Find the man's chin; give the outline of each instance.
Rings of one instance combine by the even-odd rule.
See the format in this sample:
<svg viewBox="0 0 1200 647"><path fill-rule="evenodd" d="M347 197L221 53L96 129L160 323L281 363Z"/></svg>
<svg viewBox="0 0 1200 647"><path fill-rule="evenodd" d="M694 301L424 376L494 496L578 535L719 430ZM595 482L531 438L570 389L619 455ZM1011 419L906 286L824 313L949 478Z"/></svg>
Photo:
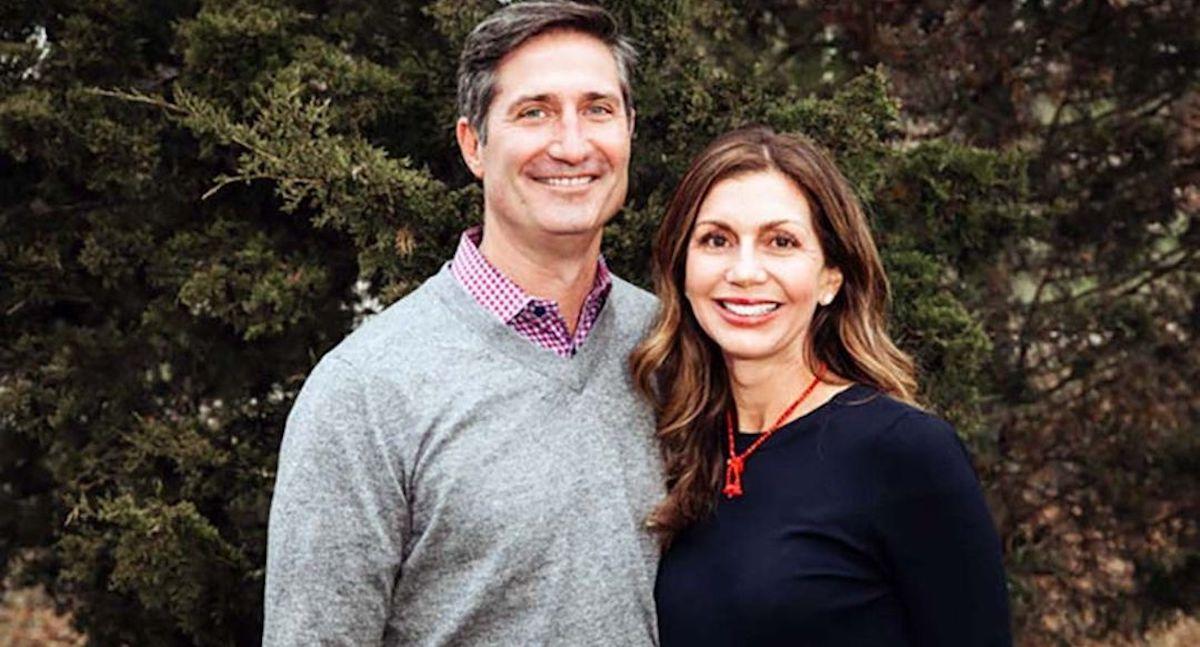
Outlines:
<svg viewBox="0 0 1200 647"><path fill-rule="evenodd" d="M535 219L538 229L550 235L557 236L580 236L599 235L609 218L603 217L596 209L578 210L557 209L550 212L544 212Z"/></svg>
<svg viewBox="0 0 1200 647"><path fill-rule="evenodd" d="M540 205L534 220L542 225L547 230L582 232L602 229L605 223L616 213L617 209L608 205L598 204L594 200L583 203L565 202L551 202Z"/></svg>
<svg viewBox="0 0 1200 647"><path fill-rule="evenodd" d="M593 217L575 219L557 219L551 222L546 222L543 227L543 231L553 236L570 237L575 237L597 235L603 231L603 222Z"/></svg>

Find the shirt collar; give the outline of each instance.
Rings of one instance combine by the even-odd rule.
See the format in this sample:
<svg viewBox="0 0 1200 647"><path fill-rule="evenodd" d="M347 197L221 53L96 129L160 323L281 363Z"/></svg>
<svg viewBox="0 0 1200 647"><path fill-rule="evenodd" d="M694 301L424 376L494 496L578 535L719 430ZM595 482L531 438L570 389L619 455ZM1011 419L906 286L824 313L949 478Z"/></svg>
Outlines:
<svg viewBox="0 0 1200 647"><path fill-rule="evenodd" d="M483 226L475 226L463 232L451 264L451 272L478 303L506 323L510 322L525 309L535 305L547 305L554 302L549 300L537 299L528 294L483 256L478 247L482 239ZM592 288L584 301L581 318L593 310L592 305L598 303L602 306L612 286L612 277L602 253L598 259ZM593 311L598 314L598 307Z"/></svg>

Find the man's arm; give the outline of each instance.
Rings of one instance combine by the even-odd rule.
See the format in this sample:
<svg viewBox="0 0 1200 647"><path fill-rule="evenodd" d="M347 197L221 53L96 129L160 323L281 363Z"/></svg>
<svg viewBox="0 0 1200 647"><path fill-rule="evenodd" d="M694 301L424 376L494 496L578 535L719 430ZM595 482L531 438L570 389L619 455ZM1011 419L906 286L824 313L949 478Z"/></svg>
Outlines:
<svg viewBox="0 0 1200 647"><path fill-rule="evenodd" d="M389 443L374 423L359 371L343 360L327 356L310 374L287 420L269 521L263 644L269 646L330 644L367 645L380 643L388 617L392 592L399 573L407 525L407 504L398 465L389 451Z"/></svg>

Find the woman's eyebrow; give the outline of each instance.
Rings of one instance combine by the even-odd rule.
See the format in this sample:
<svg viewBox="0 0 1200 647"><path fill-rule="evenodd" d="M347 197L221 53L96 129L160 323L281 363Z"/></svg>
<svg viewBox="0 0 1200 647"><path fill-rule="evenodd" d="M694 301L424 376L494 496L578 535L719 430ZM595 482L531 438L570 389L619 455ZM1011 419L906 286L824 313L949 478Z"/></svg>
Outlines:
<svg viewBox="0 0 1200 647"><path fill-rule="evenodd" d="M781 218L756 225L756 229L768 229L777 227L787 224L803 227L804 223L800 219L794 218ZM712 219L697 220L696 226L705 225L712 225L727 229L733 228L725 222L719 219L714 218Z"/></svg>
<svg viewBox="0 0 1200 647"><path fill-rule="evenodd" d="M770 221L761 225L760 228L773 228L781 226L781 225L790 224L798 226L803 226L804 222L799 219L795 218L784 218Z"/></svg>
<svg viewBox="0 0 1200 647"><path fill-rule="evenodd" d="M731 227L725 222L719 219L705 219L703 220L697 220L695 224L696 228L702 225L707 225L725 229L731 229Z"/></svg>

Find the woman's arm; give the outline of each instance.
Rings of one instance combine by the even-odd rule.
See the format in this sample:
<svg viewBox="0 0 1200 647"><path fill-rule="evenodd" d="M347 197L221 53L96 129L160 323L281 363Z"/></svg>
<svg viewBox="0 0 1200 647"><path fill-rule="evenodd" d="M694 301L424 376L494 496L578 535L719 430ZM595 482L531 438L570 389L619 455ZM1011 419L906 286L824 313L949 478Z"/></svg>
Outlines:
<svg viewBox="0 0 1200 647"><path fill-rule="evenodd" d="M880 434L877 444L882 488L874 520L892 580L906 609L913 645L1012 645L1010 618L1000 542L967 452L950 424L922 412L911 412Z"/></svg>

